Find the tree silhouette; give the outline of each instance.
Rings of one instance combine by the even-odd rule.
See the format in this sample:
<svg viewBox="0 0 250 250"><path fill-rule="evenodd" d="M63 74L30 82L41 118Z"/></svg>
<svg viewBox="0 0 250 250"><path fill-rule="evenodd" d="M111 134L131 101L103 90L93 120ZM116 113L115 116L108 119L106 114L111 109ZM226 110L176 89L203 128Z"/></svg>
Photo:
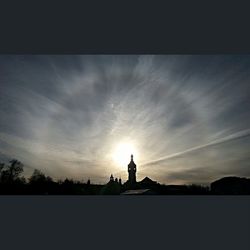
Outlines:
<svg viewBox="0 0 250 250"><path fill-rule="evenodd" d="M35 169L33 173L29 179L30 184L39 183L45 182L46 178L46 177L40 170L36 169Z"/></svg>
<svg viewBox="0 0 250 250"><path fill-rule="evenodd" d="M4 163L0 163L0 174L1 172L4 167Z"/></svg>
<svg viewBox="0 0 250 250"><path fill-rule="evenodd" d="M19 161L14 159L10 161L11 164L9 168L10 176L11 180L16 180L23 171L23 164Z"/></svg>
<svg viewBox="0 0 250 250"><path fill-rule="evenodd" d="M56 184L51 177L45 175L44 173L37 169L35 169L33 173L29 179L30 193L39 194L52 194L56 192L55 189Z"/></svg>
<svg viewBox="0 0 250 250"><path fill-rule="evenodd" d="M89 187L90 183L90 179L88 179L87 184Z"/></svg>
<svg viewBox="0 0 250 250"><path fill-rule="evenodd" d="M1 173L0 179L1 183L9 183L9 184L14 182L18 180L20 175L23 171L23 164L19 161L15 159L12 160L8 162L10 162L10 165L6 165L2 163L0 166L0 175Z"/></svg>

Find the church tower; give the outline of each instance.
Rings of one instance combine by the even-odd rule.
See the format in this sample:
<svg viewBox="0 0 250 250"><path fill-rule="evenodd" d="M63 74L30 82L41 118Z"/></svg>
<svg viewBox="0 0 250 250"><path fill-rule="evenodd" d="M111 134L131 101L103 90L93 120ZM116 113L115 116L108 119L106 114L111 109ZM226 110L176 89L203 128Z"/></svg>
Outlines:
<svg viewBox="0 0 250 250"><path fill-rule="evenodd" d="M131 160L129 164L128 165L128 181L132 184L136 183L136 165L133 160L133 155L131 155Z"/></svg>

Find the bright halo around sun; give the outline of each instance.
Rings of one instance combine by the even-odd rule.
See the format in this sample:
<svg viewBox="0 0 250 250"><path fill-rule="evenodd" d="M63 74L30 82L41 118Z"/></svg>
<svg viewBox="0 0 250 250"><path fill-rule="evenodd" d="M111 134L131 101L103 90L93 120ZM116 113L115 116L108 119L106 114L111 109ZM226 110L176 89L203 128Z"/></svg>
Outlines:
<svg viewBox="0 0 250 250"><path fill-rule="evenodd" d="M132 154L136 156L138 155L135 147L133 143L129 143L125 142L127 143L119 143L114 150L113 154L112 156L115 163L121 167L126 167L129 163L131 158L131 154Z"/></svg>

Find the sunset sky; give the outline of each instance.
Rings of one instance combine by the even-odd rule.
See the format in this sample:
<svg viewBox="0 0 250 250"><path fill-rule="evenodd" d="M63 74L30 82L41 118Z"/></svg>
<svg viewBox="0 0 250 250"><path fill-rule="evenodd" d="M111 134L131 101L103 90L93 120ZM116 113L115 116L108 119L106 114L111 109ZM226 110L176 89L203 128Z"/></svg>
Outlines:
<svg viewBox="0 0 250 250"><path fill-rule="evenodd" d="M5 162L13 158L20 160L25 166L25 175L28 176L37 168L56 179L72 178L85 181L89 178L96 183L106 183L111 173L116 177L121 177L123 181L127 181L127 166L132 152L137 166L137 179L140 180L146 176L161 183L172 184L194 183L205 184L224 176L232 175L250 177L250 55L95 55L11 55L1 55L0 60L0 161Z"/></svg>

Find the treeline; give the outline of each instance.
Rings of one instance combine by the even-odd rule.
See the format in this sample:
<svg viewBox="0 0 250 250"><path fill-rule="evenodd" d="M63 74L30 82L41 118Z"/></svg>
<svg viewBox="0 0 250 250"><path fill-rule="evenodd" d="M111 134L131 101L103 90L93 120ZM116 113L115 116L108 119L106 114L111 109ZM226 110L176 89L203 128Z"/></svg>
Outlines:
<svg viewBox="0 0 250 250"><path fill-rule="evenodd" d="M97 194L101 193L101 189L104 185L91 185L90 180L85 183L79 181L75 181L71 179L60 180L58 181L53 180L50 176L46 176L44 173L39 170L35 169L33 173L29 178L25 178L22 174L24 170L23 165L20 161L13 159L8 164L0 163L0 194L12 194L16 195L21 194L41 195L48 194L56 195L75 194L75 195L80 194Z"/></svg>
<svg viewBox="0 0 250 250"><path fill-rule="evenodd" d="M210 187L199 185L163 185L153 181L149 183L138 182L132 185L129 182L121 183L116 180L110 180L107 184L103 185L91 184L90 179L85 183L66 178L65 180L60 180L56 181L39 170L35 169L32 175L28 178L22 176L24 170L23 165L20 161L13 159L8 164L0 163L0 195L77 195L116 195L121 194L128 190L140 189L141 190L150 190L150 194L161 195L250 195L250 179L237 177L225 177L211 183Z"/></svg>
<svg viewBox="0 0 250 250"><path fill-rule="evenodd" d="M39 170L35 169L32 175L28 178L24 178L22 174L24 170L23 165L20 161L13 159L8 164L0 163L0 194L15 195L53 195L116 195L124 192L130 189L148 189L152 190L154 194L192 194L208 194L209 192L208 188L196 185L185 185L181 186L173 185L162 185L158 183L151 185L145 185L138 183L132 186L127 183L121 184L116 181L110 181L104 185L91 184L89 180L85 183L66 178L65 180L60 180L56 181Z"/></svg>

